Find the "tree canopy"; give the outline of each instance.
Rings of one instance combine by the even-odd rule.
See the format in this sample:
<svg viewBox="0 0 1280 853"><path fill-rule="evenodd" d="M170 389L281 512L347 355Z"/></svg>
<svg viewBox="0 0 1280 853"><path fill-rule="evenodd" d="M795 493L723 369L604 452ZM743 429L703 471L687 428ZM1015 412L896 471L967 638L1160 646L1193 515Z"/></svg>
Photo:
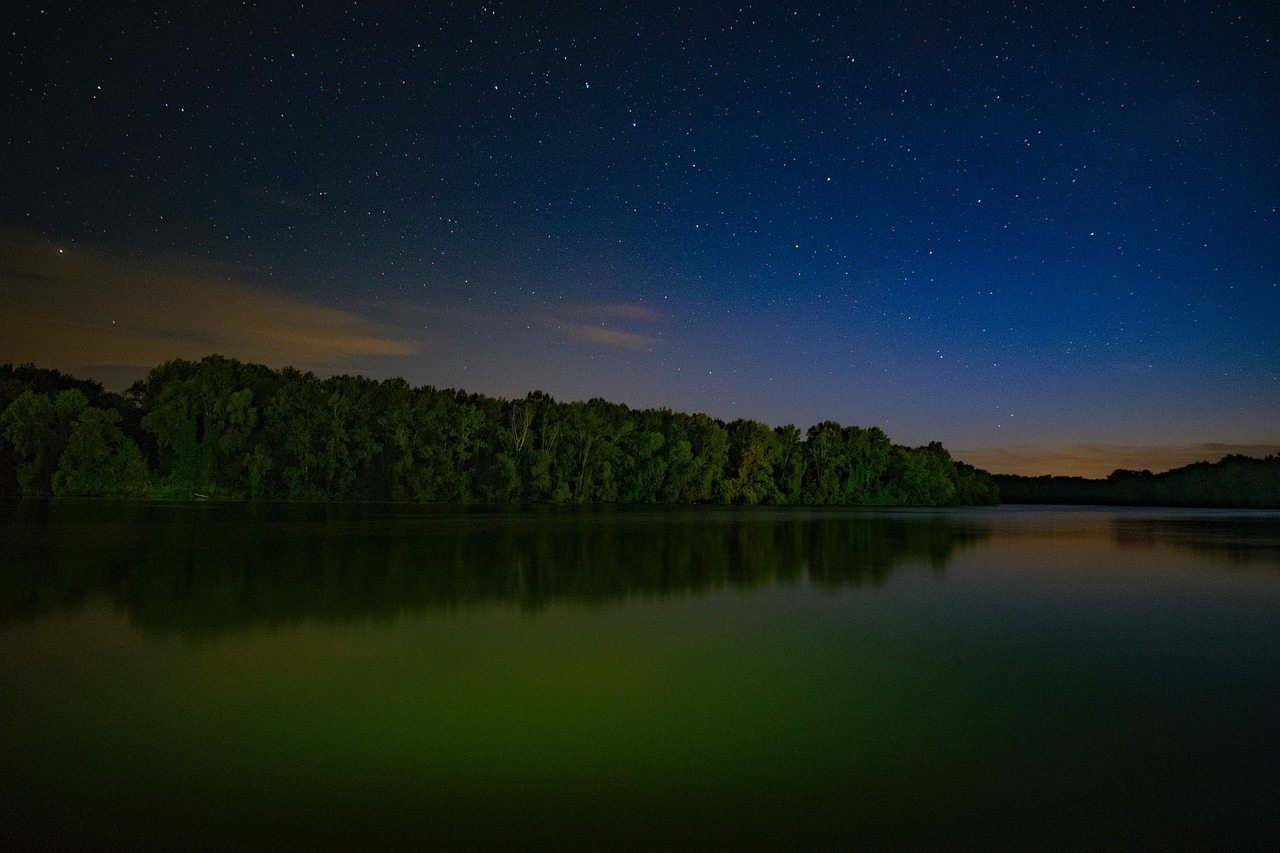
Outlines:
<svg viewBox="0 0 1280 853"><path fill-rule="evenodd" d="M399 377L381 381L346 375L321 378L289 368L277 370L212 354L199 361L173 360L158 366L124 395L105 394L100 386L27 365L0 369L1 491L13 495L91 495L237 499L607 503L704 503L798 505L943 505L996 503L998 494L987 473L955 461L939 443L917 448L894 445L882 430L822 422L802 433L794 424L775 428L747 418L727 423L709 416L658 409L637 410L599 398L563 403L538 390L513 401L429 386L413 387Z"/></svg>

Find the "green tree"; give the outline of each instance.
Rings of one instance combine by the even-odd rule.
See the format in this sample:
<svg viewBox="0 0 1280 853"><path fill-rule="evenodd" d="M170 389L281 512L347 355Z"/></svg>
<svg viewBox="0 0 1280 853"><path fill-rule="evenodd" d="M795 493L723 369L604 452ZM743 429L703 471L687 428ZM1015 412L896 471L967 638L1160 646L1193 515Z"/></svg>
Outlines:
<svg viewBox="0 0 1280 853"><path fill-rule="evenodd" d="M956 479L955 504L963 506L995 505L1000 502L999 490L988 472L960 462L955 462Z"/></svg>
<svg viewBox="0 0 1280 853"><path fill-rule="evenodd" d="M385 426L390 427L394 459L393 469L396 495L419 501L444 501L467 502L475 499L473 458L483 445L482 434L486 426L486 420L481 410L465 396L426 387L410 391L398 401L395 411L386 414Z"/></svg>
<svg viewBox="0 0 1280 853"><path fill-rule="evenodd" d="M586 402L579 401L569 404L565 419L567 436L574 455L573 466L575 481L572 488L572 500L577 503L599 502L610 503L617 501L619 492L618 468L623 462L619 444L634 431L636 425L625 406L610 403L600 398L594 398Z"/></svg>
<svg viewBox="0 0 1280 853"><path fill-rule="evenodd" d="M690 447L691 459L684 487L677 496L677 503L706 503L721 500L721 485L728 462L728 434L723 423L700 412L690 416L682 416L684 430Z"/></svg>
<svg viewBox="0 0 1280 853"><path fill-rule="evenodd" d="M868 428L848 427L843 431L847 450L846 463L847 467L842 490L842 503L853 505L883 503L888 500L884 482L884 478L889 467L893 451L892 445L887 435L877 427Z"/></svg>
<svg viewBox="0 0 1280 853"><path fill-rule="evenodd" d="M214 355L195 363L173 360L151 371L141 395L144 411L142 427L154 436L160 452L160 469L165 493L178 496L194 493L208 496L241 497L249 492L252 438L259 419L251 388L246 385L240 362Z"/></svg>
<svg viewBox="0 0 1280 853"><path fill-rule="evenodd" d="M779 503L781 496L774 480L774 465L777 459L776 434L766 426L753 420L740 419L728 424L728 461L722 487L722 496L725 502L745 504Z"/></svg>
<svg viewBox="0 0 1280 853"><path fill-rule="evenodd" d="M848 459L845 447L845 435L841 425L833 421L824 421L809 428L806 434L805 448L807 452L811 477L806 496L808 503L819 505L830 505L843 503L842 474L848 467Z"/></svg>
<svg viewBox="0 0 1280 853"><path fill-rule="evenodd" d="M54 395L25 391L6 408L0 418L4 436L14 449L17 479L22 494L29 496L47 496L53 493L53 477L69 441L74 424L88 405L87 397L79 389L68 389Z"/></svg>
<svg viewBox="0 0 1280 853"><path fill-rule="evenodd" d="M550 397L540 392L534 392L530 397L537 396L538 402L536 407L534 449L527 462L528 469L524 477L526 499L538 501L568 502L571 495L569 483L572 461L564 428L567 406L557 403Z"/></svg>
<svg viewBox="0 0 1280 853"><path fill-rule="evenodd" d="M956 474L950 455L940 443L934 442L925 447L913 448L897 447L891 464L895 495L898 503L922 506L943 506L955 504L956 491Z"/></svg>
<svg viewBox="0 0 1280 853"><path fill-rule="evenodd" d="M414 391L404 379L395 378L383 381L379 394L377 422L379 450L378 458L387 498L394 500L409 500L413 498L410 482L415 462Z"/></svg>
<svg viewBox="0 0 1280 853"><path fill-rule="evenodd" d="M657 418L650 413L631 412L630 416L636 421L636 426L622 437L620 447L622 466L619 500L625 503L640 504L657 502L666 477L667 460L661 452L666 440Z"/></svg>
<svg viewBox="0 0 1280 853"><path fill-rule="evenodd" d="M674 414L664 409L661 413L662 419L662 429L665 437L663 458L665 471L665 478L659 492L659 499L665 502L674 503L682 502L690 490L696 469L692 444L689 439L686 427L687 416Z"/></svg>
<svg viewBox="0 0 1280 853"><path fill-rule="evenodd" d="M779 502L790 504L801 503L803 498L804 481L807 469L807 461L800 431L796 426L789 424L775 428L774 481L777 487Z"/></svg>
<svg viewBox="0 0 1280 853"><path fill-rule="evenodd" d="M66 447L60 458L60 464L52 479L53 494L61 496L141 497L147 493L149 486L149 474L144 460L138 448L119 428L120 414L114 411L88 407L83 410L72 427Z"/></svg>
<svg viewBox="0 0 1280 853"><path fill-rule="evenodd" d="M276 393L265 414L265 439L272 449L273 467L278 467L283 496L295 500L348 500L357 497L357 485L378 448L374 440L375 417L367 393L374 384L360 377L339 376L320 381L309 373L295 378ZM246 465L257 460L256 451L246 459Z"/></svg>

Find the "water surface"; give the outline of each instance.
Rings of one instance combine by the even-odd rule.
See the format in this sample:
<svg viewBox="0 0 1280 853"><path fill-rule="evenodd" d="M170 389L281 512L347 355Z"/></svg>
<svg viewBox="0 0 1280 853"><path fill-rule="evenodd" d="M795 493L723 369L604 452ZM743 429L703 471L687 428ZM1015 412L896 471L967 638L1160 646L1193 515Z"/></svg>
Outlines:
<svg viewBox="0 0 1280 853"><path fill-rule="evenodd" d="M602 849L990 848L1269 849L1280 837L1280 514L1264 513L1038 508L930 511L535 508L519 510L367 505L181 505L56 502L0 506L0 799L13 816L0 827L0 847L503 848L539 846Z"/></svg>

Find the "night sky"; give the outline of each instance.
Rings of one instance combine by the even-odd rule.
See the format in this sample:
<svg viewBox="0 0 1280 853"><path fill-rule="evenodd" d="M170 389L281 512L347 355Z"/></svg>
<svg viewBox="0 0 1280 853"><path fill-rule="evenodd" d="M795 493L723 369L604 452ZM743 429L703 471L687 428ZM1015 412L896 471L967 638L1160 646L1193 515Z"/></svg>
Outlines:
<svg viewBox="0 0 1280 853"><path fill-rule="evenodd" d="M1280 3L1249 2L502 3L10 3L0 15L0 360L56 367L121 388L167 358L221 354L325 374L358 373L513 398L539 388L564 401L589 398L805 427L822 420L883 428L896 443L943 442L956 458L996 471L1104 475L1115 467L1162 469L1231 452L1280 452Z"/></svg>

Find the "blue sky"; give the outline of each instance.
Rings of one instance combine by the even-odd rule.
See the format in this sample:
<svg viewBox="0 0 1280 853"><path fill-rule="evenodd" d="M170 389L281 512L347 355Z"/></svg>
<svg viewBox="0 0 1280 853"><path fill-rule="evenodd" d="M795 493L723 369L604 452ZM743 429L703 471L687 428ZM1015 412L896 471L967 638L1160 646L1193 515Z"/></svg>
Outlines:
<svg viewBox="0 0 1280 853"><path fill-rule="evenodd" d="M11 308L0 321L0 361L30 361L119 384L170 357L224 356L516 397L537 388L565 400L593 397L802 427L824 419L884 429L897 443L943 442L957 457L996 471L1104 474L1116 467L1160 469L1229 452L1280 452L1280 108L1280 11L1257 3L1019 3L521 4L457 2L413 9L404 4L129 5L126 9L18 3L5 27L3 164L0 168L0 285Z"/></svg>

